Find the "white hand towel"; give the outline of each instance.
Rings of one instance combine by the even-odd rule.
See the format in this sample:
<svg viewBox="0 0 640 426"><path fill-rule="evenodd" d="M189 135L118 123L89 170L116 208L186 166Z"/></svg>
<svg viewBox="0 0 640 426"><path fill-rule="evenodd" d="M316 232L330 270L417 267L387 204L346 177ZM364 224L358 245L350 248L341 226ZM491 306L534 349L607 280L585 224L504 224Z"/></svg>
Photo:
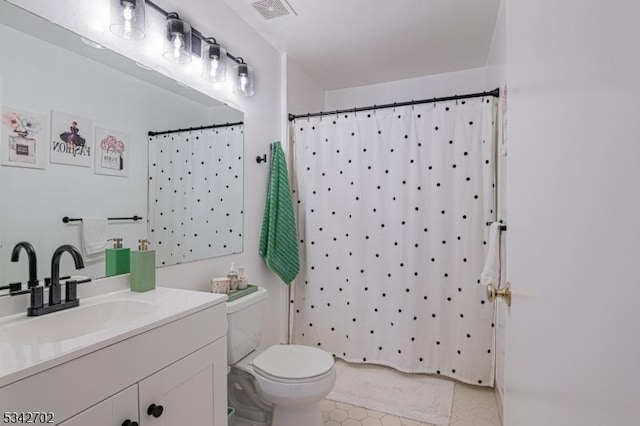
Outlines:
<svg viewBox="0 0 640 426"><path fill-rule="evenodd" d="M82 219L82 237L83 249L85 256L91 256L101 254L107 248L107 227L108 225L106 217L86 217Z"/></svg>
<svg viewBox="0 0 640 426"><path fill-rule="evenodd" d="M481 274L481 284L485 285L492 284L497 287L499 286L500 276L500 228L502 224L497 222L490 224L487 257L484 268Z"/></svg>

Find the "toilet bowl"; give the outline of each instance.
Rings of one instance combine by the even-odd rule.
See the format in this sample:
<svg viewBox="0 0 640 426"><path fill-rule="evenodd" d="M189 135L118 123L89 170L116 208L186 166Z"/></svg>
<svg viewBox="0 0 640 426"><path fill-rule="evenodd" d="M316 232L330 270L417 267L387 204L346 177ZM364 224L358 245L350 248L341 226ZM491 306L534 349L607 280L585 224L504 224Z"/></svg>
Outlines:
<svg viewBox="0 0 640 426"><path fill-rule="evenodd" d="M323 422L317 404L331 392L335 383L336 375L333 357L324 351L313 347L294 345L275 345L260 351L255 350L259 343L261 331L263 303L266 298L266 290L260 288L257 292L227 304L228 336L228 361L232 371L241 370L252 378L251 383L233 372L229 377L231 390L235 386L244 388L243 407L236 408L238 414L241 418L243 410L255 417L255 410L263 410L267 407L273 407L272 413L262 418L271 418L272 426L322 426ZM253 407L249 410L246 406L247 401L252 401ZM230 383L235 380L239 383ZM245 388L253 385L251 389Z"/></svg>

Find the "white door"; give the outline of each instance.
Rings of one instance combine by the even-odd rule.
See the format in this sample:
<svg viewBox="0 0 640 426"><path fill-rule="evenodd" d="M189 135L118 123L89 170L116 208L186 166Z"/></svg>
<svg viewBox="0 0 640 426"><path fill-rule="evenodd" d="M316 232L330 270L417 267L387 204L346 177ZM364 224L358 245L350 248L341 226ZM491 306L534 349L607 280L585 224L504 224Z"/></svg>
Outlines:
<svg viewBox="0 0 640 426"><path fill-rule="evenodd" d="M640 2L631 0L539 0L535 1L507 0L509 112L508 123L509 164L508 205L508 273L515 292L508 322L506 356L505 426L623 426L640 424L640 319L640 96Z"/></svg>
<svg viewBox="0 0 640 426"><path fill-rule="evenodd" d="M118 426L122 425L127 426L136 426L138 419L138 385L134 385L102 402L88 409L60 424L60 426Z"/></svg>
<svg viewBox="0 0 640 426"><path fill-rule="evenodd" d="M226 388L226 339L219 340L163 369L157 373L139 382L139 394L140 426L175 426L179 425L200 426L226 426L227 422L226 403L227 399Z"/></svg>

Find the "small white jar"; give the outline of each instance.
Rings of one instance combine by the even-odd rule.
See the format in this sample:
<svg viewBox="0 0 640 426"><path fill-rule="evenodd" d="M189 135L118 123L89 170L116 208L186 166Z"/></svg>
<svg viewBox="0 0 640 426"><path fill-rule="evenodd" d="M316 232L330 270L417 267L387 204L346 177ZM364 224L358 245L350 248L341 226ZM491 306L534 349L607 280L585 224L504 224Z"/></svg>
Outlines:
<svg viewBox="0 0 640 426"><path fill-rule="evenodd" d="M229 278L225 277L217 277L211 279L212 293L223 294L229 294L230 288L230 282Z"/></svg>

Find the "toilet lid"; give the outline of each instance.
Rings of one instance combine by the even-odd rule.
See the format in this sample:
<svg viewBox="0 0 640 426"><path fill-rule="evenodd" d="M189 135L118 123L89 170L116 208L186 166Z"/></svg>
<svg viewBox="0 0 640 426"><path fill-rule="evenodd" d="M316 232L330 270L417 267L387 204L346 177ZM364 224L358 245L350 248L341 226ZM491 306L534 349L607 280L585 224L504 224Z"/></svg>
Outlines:
<svg viewBox="0 0 640 426"><path fill-rule="evenodd" d="M306 379L322 375L328 372L334 365L333 357L326 352L312 347L296 345L276 345L267 349L252 361L255 369L266 374L266 375L284 379Z"/></svg>

